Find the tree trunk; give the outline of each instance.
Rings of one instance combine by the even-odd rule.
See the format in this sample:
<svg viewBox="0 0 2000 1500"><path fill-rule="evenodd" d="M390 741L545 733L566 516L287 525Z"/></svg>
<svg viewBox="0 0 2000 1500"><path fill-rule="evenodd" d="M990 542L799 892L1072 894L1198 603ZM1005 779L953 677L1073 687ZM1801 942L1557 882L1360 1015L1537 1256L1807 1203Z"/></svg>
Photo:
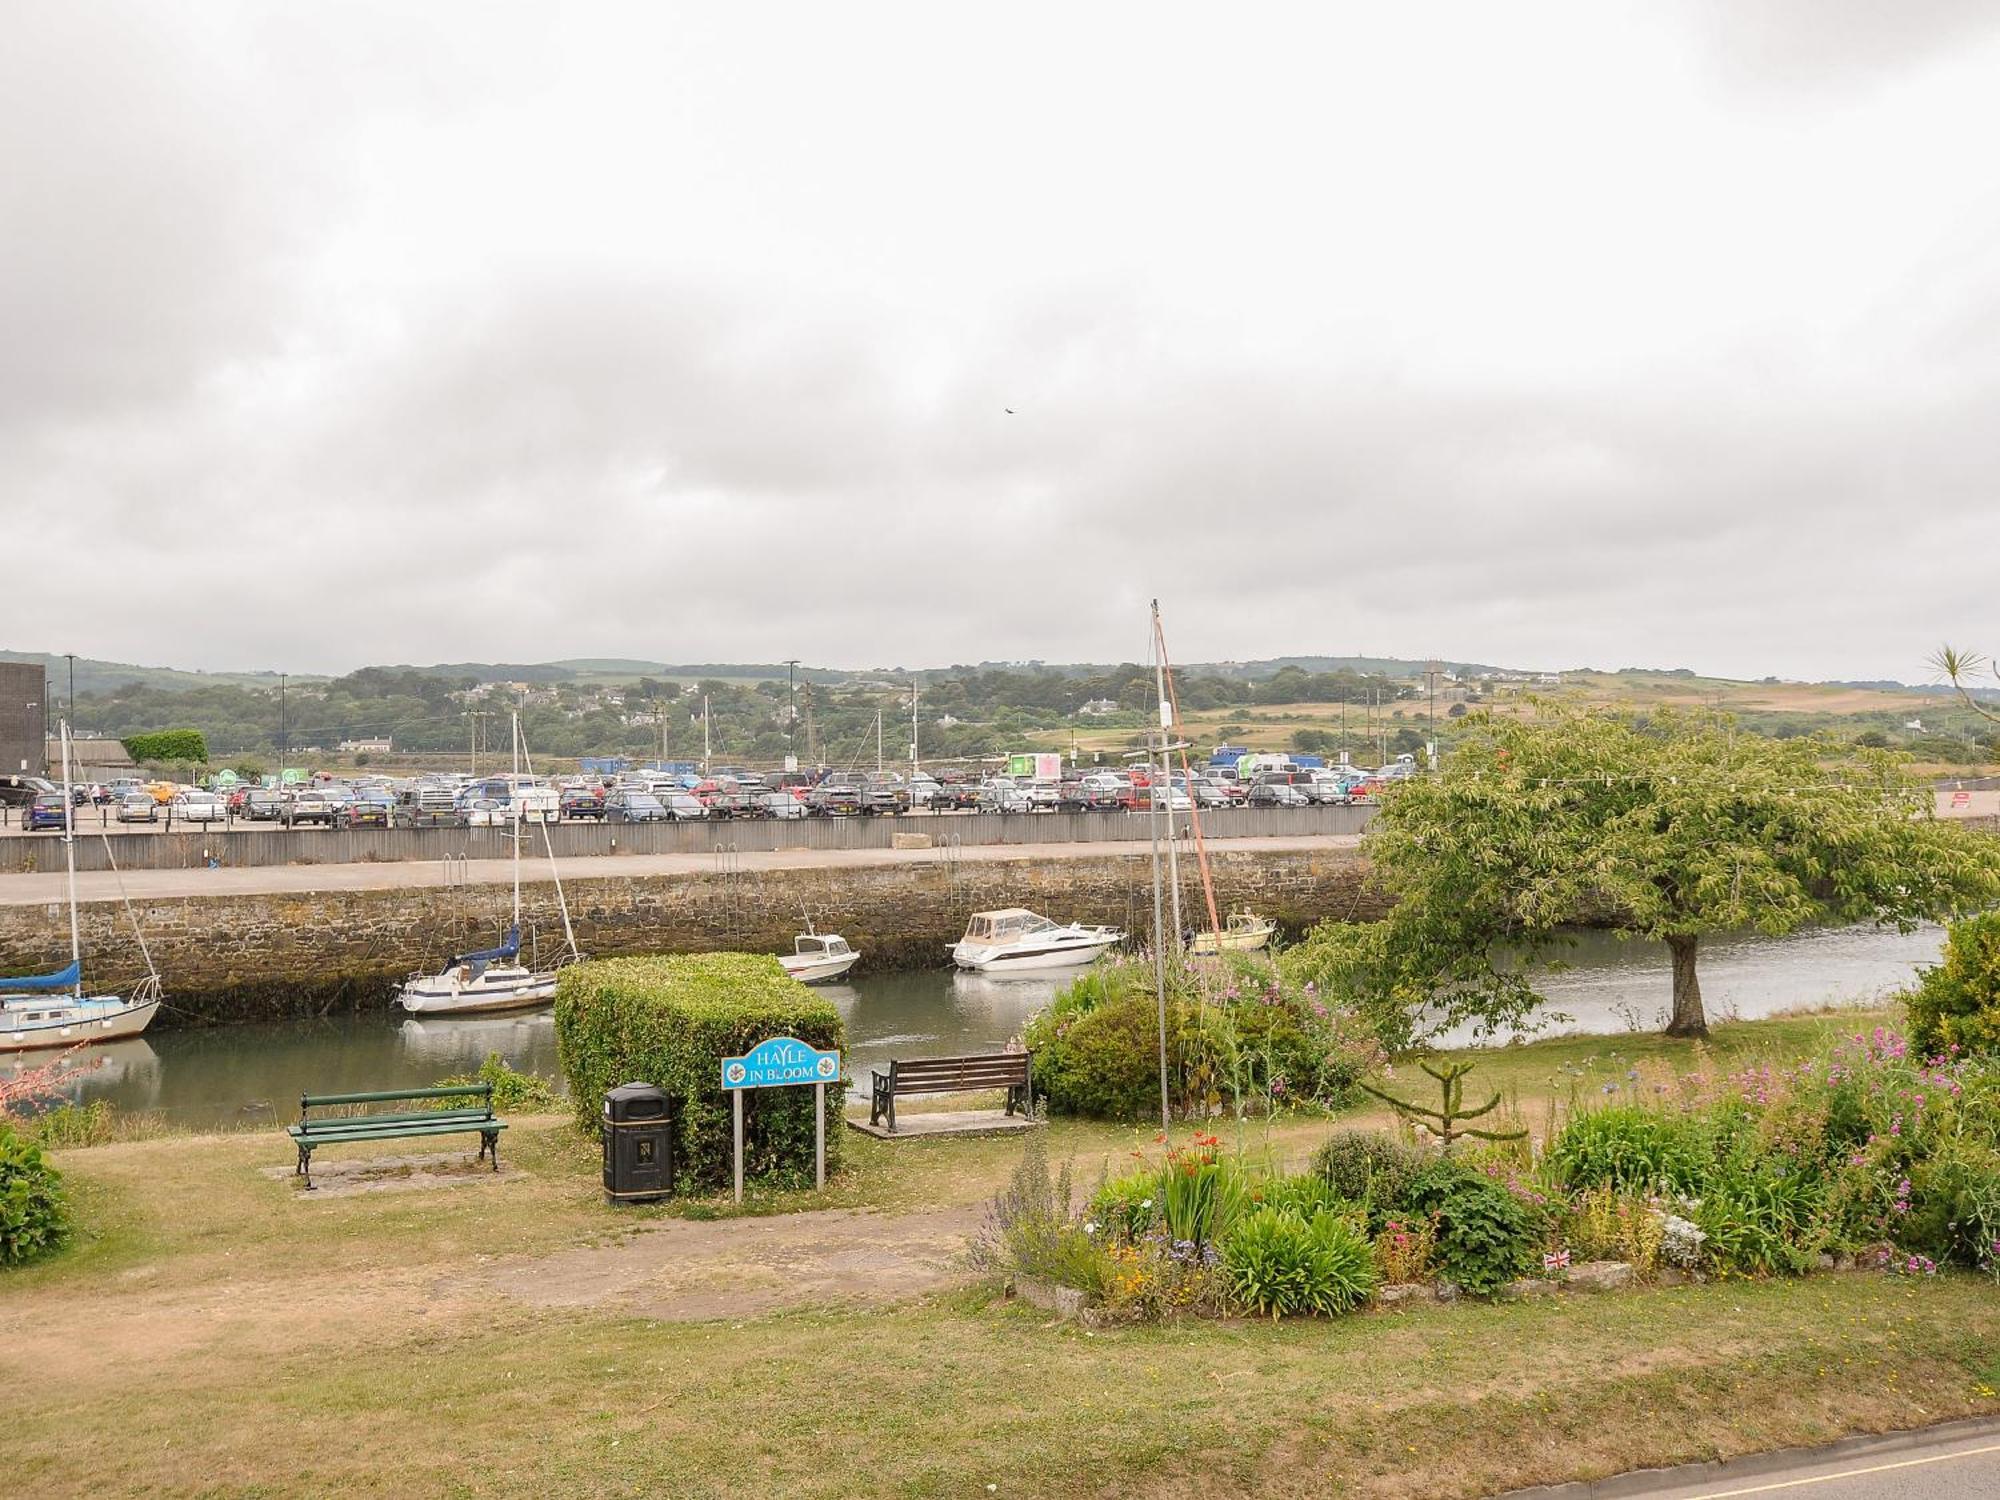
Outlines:
<svg viewBox="0 0 2000 1500"><path fill-rule="evenodd" d="M1675 1037L1705 1038L1708 1034L1696 966L1698 935L1679 934L1666 937L1672 960L1673 982L1673 1009L1665 1034Z"/></svg>

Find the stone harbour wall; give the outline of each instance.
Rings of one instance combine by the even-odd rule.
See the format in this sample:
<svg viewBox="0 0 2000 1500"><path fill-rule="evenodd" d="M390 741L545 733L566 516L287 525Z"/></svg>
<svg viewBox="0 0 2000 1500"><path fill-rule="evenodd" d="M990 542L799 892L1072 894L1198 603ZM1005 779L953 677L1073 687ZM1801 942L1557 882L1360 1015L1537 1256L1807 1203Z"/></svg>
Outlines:
<svg viewBox="0 0 2000 1500"><path fill-rule="evenodd" d="M1142 846L1129 855L944 862L928 854L890 867L813 868L574 880L564 884L578 943L587 956L730 949L788 952L807 912L821 931L838 931L865 954L859 973L943 966L971 911L1020 905L1058 919L1113 924L1142 935L1151 929L1150 853ZM134 903L169 1003L155 1025L165 1027L313 1016L381 1006L396 983L454 953L493 944L505 928L512 900L509 885L148 899ZM1355 850L1222 851L1210 855L1219 909L1254 907L1293 934L1323 919L1364 920L1381 915L1381 904L1364 889L1364 863ZM67 933L61 905L0 908L0 972L27 974L66 962ZM94 986L123 987L143 973L129 924L118 902L94 902L80 908L88 976ZM554 885L538 882L523 888L523 949L553 960L564 944ZM1202 923L1199 878L1190 859L1182 863L1184 925Z"/></svg>

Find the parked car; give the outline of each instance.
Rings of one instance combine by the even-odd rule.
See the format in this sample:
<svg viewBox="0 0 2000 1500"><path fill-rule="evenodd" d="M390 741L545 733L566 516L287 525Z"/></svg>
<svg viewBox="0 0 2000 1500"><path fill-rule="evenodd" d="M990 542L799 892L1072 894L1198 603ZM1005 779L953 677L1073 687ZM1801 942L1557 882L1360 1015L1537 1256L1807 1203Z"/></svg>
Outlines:
<svg viewBox="0 0 2000 1500"><path fill-rule="evenodd" d="M39 776L9 774L0 777L0 805L28 807L42 794L58 790L53 783Z"/></svg>
<svg viewBox="0 0 2000 1500"><path fill-rule="evenodd" d="M1299 788L1286 780L1259 781L1251 787L1247 801L1250 807L1297 807L1310 805L1310 798Z"/></svg>
<svg viewBox="0 0 2000 1500"><path fill-rule="evenodd" d="M153 798L157 805L164 806L171 802L182 789L177 783L157 780L146 784L145 789Z"/></svg>
<svg viewBox="0 0 2000 1500"><path fill-rule="evenodd" d="M1028 790L1007 777L993 777L980 786L978 805L980 811L1006 815L1033 812L1033 800Z"/></svg>
<svg viewBox="0 0 2000 1500"><path fill-rule="evenodd" d="M807 815L807 807L789 789L773 789L754 794L763 800L766 810L765 815L779 820L802 819Z"/></svg>
<svg viewBox="0 0 2000 1500"><path fill-rule="evenodd" d="M171 819L176 822L201 823L217 823L227 821L227 805L223 798L213 793L196 789L184 789L175 796L170 804Z"/></svg>
<svg viewBox="0 0 2000 1500"><path fill-rule="evenodd" d="M68 826L69 808L61 791L39 793L23 811L23 828L29 832L53 830L62 831Z"/></svg>
<svg viewBox="0 0 2000 1500"><path fill-rule="evenodd" d="M562 792L560 804L560 816L562 820L585 819L602 821L606 813L606 796L601 787L575 787Z"/></svg>
<svg viewBox="0 0 2000 1500"><path fill-rule="evenodd" d="M116 817L121 823L141 822L153 823L159 820L159 805L147 790L142 789L127 794L118 803Z"/></svg>
<svg viewBox="0 0 2000 1500"><path fill-rule="evenodd" d="M670 815L664 804L652 794L621 789L606 799L605 821L613 824L667 821Z"/></svg>
<svg viewBox="0 0 2000 1500"><path fill-rule="evenodd" d="M930 805L933 812L967 811L976 809L979 805L980 789L978 783L971 781L941 781L939 787L932 793Z"/></svg>
<svg viewBox="0 0 2000 1500"><path fill-rule="evenodd" d="M683 788L668 792L658 798L671 818L676 821L700 820L708 815L706 806L690 792Z"/></svg>
<svg viewBox="0 0 2000 1500"><path fill-rule="evenodd" d="M1155 809L1163 808L1170 813L1188 812L1194 808L1193 799L1184 788L1160 782L1149 789L1149 806Z"/></svg>
<svg viewBox="0 0 2000 1500"><path fill-rule="evenodd" d="M467 822L457 802L455 789L439 783L418 784L403 788L398 794L391 815L391 826L407 828L467 826Z"/></svg>
<svg viewBox="0 0 2000 1500"><path fill-rule="evenodd" d="M934 776L924 772L916 772L907 780L911 808L929 808L942 791L942 784Z"/></svg>
<svg viewBox="0 0 2000 1500"><path fill-rule="evenodd" d="M247 821L269 822L279 820L283 814L285 803L281 795L270 789L256 787L245 790L235 809L237 815Z"/></svg>
<svg viewBox="0 0 2000 1500"><path fill-rule="evenodd" d="M311 824L329 827L333 826L337 813L337 803L324 790L309 786L301 786L293 790L285 803L282 820L288 828Z"/></svg>
<svg viewBox="0 0 2000 1500"><path fill-rule="evenodd" d="M812 790L808 800L809 812L819 816L837 816L857 814L863 810L864 801L861 786L853 781L828 779Z"/></svg>
<svg viewBox="0 0 2000 1500"><path fill-rule="evenodd" d="M1090 772L1080 779L1087 805L1091 810L1114 811L1139 806L1138 792L1129 778L1114 772Z"/></svg>
<svg viewBox="0 0 2000 1500"><path fill-rule="evenodd" d="M357 795L339 808L336 817L336 826L349 829L360 828L388 828L393 826L394 802L385 794L372 790Z"/></svg>

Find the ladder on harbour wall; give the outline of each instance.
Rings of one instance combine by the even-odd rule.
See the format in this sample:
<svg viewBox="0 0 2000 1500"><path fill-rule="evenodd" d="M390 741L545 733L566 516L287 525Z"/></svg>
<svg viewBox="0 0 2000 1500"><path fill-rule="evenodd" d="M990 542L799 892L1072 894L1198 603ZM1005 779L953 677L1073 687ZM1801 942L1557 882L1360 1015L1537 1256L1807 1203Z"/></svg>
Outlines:
<svg viewBox="0 0 2000 1500"><path fill-rule="evenodd" d="M712 847L715 871L721 882L720 900L722 909L721 915L715 926L727 943L733 945L743 936L742 887L743 871L739 846L733 841L728 844L715 843Z"/></svg>

